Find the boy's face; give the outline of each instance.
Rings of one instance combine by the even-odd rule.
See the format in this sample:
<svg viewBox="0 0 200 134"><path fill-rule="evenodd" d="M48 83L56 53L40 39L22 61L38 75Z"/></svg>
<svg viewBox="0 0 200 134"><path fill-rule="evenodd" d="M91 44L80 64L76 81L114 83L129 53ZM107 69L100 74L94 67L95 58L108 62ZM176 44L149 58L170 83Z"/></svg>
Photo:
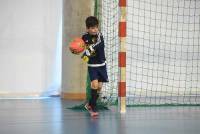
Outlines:
<svg viewBox="0 0 200 134"><path fill-rule="evenodd" d="M93 26L95 27L91 27L87 28L87 32L91 35L96 35L99 31L98 26Z"/></svg>

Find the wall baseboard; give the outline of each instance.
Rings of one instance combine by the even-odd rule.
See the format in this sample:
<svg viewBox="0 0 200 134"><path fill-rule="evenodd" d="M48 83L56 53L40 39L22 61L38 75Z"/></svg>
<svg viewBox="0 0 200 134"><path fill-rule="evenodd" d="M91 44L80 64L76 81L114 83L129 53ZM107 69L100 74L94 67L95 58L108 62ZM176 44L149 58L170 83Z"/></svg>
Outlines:
<svg viewBox="0 0 200 134"><path fill-rule="evenodd" d="M34 92L22 93L18 92L20 93L14 93L0 92L0 98L3 98L1 99L6 98L36 98L41 96L41 92Z"/></svg>
<svg viewBox="0 0 200 134"><path fill-rule="evenodd" d="M68 93L62 92L61 94L61 98L65 99L74 100L85 100L86 98L86 93Z"/></svg>

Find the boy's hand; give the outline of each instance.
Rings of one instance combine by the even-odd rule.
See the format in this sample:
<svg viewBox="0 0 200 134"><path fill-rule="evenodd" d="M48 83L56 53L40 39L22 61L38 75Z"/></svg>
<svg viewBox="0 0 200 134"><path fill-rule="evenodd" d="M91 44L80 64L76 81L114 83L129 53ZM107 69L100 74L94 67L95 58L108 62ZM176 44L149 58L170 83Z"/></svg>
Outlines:
<svg viewBox="0 0 200 134"><path fill-rule="evenodd" d="M84 62L88 62L89 59L88 56L83 56L82 58Z"/></svg>
<svg viewBox="0 0 200 134"><path fill-rule="evenodd" d="M81 54L75 51L70 51L74 54L78 55Z"/></svg>
<svg viewBox="0 0 200 134"><path fill-rule="evenodd" d="M88 62L89 61L89 57L93 56L95 53L95 51L92 46L88 46L84 53L81 57L82 58L84 62Z"/></svg>

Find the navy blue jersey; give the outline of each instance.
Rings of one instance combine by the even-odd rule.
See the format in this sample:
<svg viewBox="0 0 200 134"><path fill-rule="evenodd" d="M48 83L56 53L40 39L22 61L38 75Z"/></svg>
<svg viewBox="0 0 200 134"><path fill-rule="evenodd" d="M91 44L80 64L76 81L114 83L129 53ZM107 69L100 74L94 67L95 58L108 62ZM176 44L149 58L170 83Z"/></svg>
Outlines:
<svg viewBox="0 0 200 134"><path fill-rule="evenodd" d="M87 46L92 46L95 52L95 54L89 57L88 65L89 64L100 64L105 63L106 60L105 55L104 46L105 48L104 41L102 34L100 32L96 35L91 35L87 32L88 33L84 33L82 36L82 38Z"/></svg>

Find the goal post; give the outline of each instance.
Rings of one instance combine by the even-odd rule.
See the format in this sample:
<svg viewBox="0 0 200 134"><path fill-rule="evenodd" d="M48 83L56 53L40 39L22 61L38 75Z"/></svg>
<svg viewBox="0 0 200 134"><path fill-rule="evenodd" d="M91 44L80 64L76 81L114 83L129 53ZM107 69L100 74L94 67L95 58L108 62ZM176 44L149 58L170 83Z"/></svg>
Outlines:
<svg viewBox="0 0 200 134"><path fill-rule="evenodd" d="M118 90L118 96L119 110L121 113L125 113L126 111L126 24L127 26L126 19L126 0L119 0L119 13L120 11L119 18L120 18L119 21L119 48L118 59L119 73Z"/></svg>

